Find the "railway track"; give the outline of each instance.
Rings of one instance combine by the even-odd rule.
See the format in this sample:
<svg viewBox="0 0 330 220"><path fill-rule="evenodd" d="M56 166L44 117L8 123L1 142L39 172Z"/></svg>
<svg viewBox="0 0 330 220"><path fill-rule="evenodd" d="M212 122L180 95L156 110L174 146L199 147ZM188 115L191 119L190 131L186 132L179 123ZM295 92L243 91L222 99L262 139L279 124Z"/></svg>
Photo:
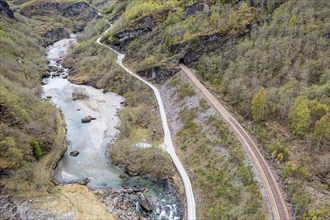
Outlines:
<svg viewBox="0 0 330 220"><path fill-rule="evenodd" d="M189 68L182 64L179 64L181 68L195 85L213 105L221 115L225 121L234 133L244 147L246 152L248 153L257 169L259 175L265 188L270 207L272 213L273 219L288 220L292 218L289 211L287 206L282 192L279 185L275 179L266 161L260 152L258 148L250 136L246 131L229 112L209 91L197 78L191 71Z"/></svg>

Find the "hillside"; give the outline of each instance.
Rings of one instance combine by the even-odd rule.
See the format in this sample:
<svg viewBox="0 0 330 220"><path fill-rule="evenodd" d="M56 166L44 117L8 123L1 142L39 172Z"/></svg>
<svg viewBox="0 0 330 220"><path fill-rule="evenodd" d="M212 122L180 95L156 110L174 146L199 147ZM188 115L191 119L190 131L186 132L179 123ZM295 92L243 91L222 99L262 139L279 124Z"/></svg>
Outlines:
<svg viewBox="0 0 330 220"><path fill-rule="evenodd" d="M65 36L53 30L48 32L52 28L56 28L51 17L45 19L41 16L34 16L21 12L17 5L8 5L6 1L0 0L0 7L0 114L0 173L1 177L0 186L2 192L24 197L46 195L51 194L54 186L50 183L51 173L66 148L65 139L65 126L60 111L48 102L40 98L41 90L41 79L49 72L45 55L46 51L44 46ZM78 11L75 15L68 14L65 20L55 22L62 26L68 25L66 32L69 33L73 31L74 24L70 23L70 19L74 20L73 16L79 16L83 11ZM1 215L12 205L12 201L8 200L7 206L1 208ZM6 194L0 194L1 204L6 201ZM85 24L81 23L79 27L82 28L89 21L85 20ZM39 6L37 1L32 2L35 7ZM72 1L65 3L69 9ZM25 11L28 3L20 10ZM79 23L79 19L75 20Z"/></svg>
<svg viewBox="0 0 330 220"><path fill-rule="evenodd" d="M114 1L102 9L109 19L114 21L114 27L105 40L109 44L115 48L126 53L127 57L126 63L138 73L157 83L162 83L179 71L177 64L182 62L195 69L202 82L206 85L235 112L236 116L255 137L269 162L275 167L284 184L296 215L300 219L315 216L328 216L329 176L330 141L329 98L330 87L329 68L329 1L304 1L288 0L284 1L221 1L139 1Z"/></svg>

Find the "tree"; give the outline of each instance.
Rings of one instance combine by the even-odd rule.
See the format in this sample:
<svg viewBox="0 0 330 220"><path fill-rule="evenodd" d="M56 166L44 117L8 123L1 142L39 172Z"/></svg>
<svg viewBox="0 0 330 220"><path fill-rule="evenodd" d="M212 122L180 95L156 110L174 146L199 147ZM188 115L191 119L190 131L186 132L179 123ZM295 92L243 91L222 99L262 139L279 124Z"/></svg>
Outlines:
<svg viewBox="0 0 330 220"><path fill-rule="evenodd" d="M265 107L267 96L265 88L262 87L254 96L252 100L252 107L251 105L252 112L252 116L255 121L258 121L263 119L265 112Z"/></svg>
<svg viewBox="0 0 330 220"><path fill-rule="evenodd" d="M314 122L318 120L323 116L329 111L329 107L325 104L323 104L317 101L318 100L314 100L310 102L309 107L309 108L311 112L312 121Z"/></svg>
<svg viewBox="0 0 330 220"><path fill-rule="evenodd" d="M314 131L312 137L317 140L318 144L322 142L323 141L329 141L330 139L330 113L329 111L326 115L322 116L322 118L315 123Z"/></svg>
<svg viewBox="0 0 330 220"><path fill-rule="evenodd" d="M301 136L305 135L309 128L311 116L311 113L308 107L308 100L301 96L297 97L293 106L289 114L289 119L290 125L293 130L295 135Z"/></svg>

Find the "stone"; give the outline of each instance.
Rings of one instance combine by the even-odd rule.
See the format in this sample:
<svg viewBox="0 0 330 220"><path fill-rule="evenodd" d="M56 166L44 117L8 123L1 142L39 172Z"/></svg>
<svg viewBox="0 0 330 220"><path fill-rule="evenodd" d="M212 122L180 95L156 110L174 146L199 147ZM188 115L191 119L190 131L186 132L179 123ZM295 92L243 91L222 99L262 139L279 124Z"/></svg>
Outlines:
<svg viewBox="0 0 330 220"><path fill-rule="evenodd" d="M42 76L42 78L47 78L51 76L52 75L48 72L45 72Z"/></svg>
<svg viewBox="0 0 330 220"><path fill-rule="evenodd" d="M83 123L87 123L91 122L92 118L91 116L87 116L81 119L82 124Z"/></svg>
<svg viewBox="0 0 330 220"><path fill-rule="evenodd" d="M75 157L79 155L79 152L75 150L74 150L70 152L70 156L71 156Z"/></svg>
<svg viewBox="0 0 330 220"><path fill-rule="evenodd" d="M88 177L84 179L80 182L78 183L82 185L87 185L90 181L90 179Z"/></svg>
<svg viewBox="0 0 330 220"><path fill-rule="evenodd" d="M119 177L122 179L127 179L128 177L126 175L122 174L121 173Z"/></svg>
<svg viewBox="0 0 330 220"><path fill-rule="evenodd" d="M151 212L153 209L153 204L151 200L146 197L143 193L138 193L138 202L141 208L147 212Z"/></svg>
<svg viewBox="0 0 330 220"><path fill-rule="evenodd" d="M156 214L159 215L160 215L161 211L160 207L158 206L157 205L155 212L156 210Z"/></svg>
<svg viewBox="0 0 330 220"><path fill-rule="evenodd" d="M60 75L60 73L58 72L53 72L51 75L54 77L59 77Z"/></svg>

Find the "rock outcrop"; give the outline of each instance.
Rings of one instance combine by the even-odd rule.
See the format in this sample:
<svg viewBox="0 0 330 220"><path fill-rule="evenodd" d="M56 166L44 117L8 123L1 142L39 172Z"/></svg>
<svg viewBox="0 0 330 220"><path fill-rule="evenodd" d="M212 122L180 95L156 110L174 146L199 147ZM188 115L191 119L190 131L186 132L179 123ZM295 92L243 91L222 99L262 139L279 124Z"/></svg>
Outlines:
<svg viewBox="0 0 330 220"><path fill-rule="evenodd" d="M13 11L10 8L8 4L5 0L0 0L0 15L11 19L14 19L14 15Z"/></svg>
<svg viewBox="0 0 330 220"><path fill-rule="evenodd" d="M152 31L156 26L158 22L163 21L165 20L168 15L169 11L170 10L166 9L159 12L155 13L148 14L132 21L130 25L122 31L121 31L117 33L113 36L111 44L116 50L123 51L130 41L134 40L137 37L142 37L147 34L152 32Z"/></svg>
<svg viewBox="0 0 330 220"><path fill-rule="evenodd" d="M204 4L199 2L197 2L187 7L187 9L185 11L182 16L184 19L195 14L197 12L203 11L204 7Z"/></svg>
<svg viewBox="0 0 330 220"><path fill-rule="evenodd" d="M87 2L72 2L68 1L52 2L46 2L37 0L25 4L21 6L20 13L25 16L29 18L33 18L42 22L46 22L47 24L38 30L39 34L45 38L45 46L52 44L60 39L68 37L68 33L74 32L78 32L82 31L89 21L96 17L96 12L95 8L91 7ZM51 20L51 18L55 20Z"/></svg>
<svg viewBox="0 0 330 220"><path fill-rule="evenodd" d="M156 83L160 83L165 81L168 78L174 75L181 70L180 69L177 65L166 64L168 65L162 65L153 67L143 70L137 72L138 75L148 78L150 80L151 80Z"/></svg>
<svg viewBox="0 0 330 220"><path fill-rule="evenodd" d="M59 28L54 28L49 31L42 36L51 42L55 42L61 40L59 39L68 38L70 36L66 29L62 27L57 27Z"/></svg>
<svg viewBox="0 0 330 220"><path fill-rule="evenodd" d="M58 14L65 17L69 17L77 19L86 21L86 22L90 20L96 16L96 12L88 3L84 2L62 2L64 3L58 2L40 2L36 1L27 5L21 9L20 13L27 17L40 16L49 16L53 14Z"/></svg>

